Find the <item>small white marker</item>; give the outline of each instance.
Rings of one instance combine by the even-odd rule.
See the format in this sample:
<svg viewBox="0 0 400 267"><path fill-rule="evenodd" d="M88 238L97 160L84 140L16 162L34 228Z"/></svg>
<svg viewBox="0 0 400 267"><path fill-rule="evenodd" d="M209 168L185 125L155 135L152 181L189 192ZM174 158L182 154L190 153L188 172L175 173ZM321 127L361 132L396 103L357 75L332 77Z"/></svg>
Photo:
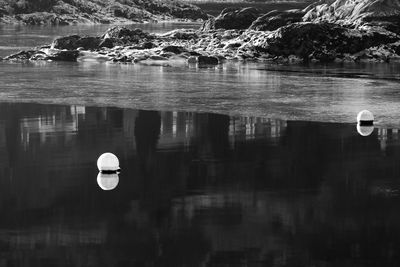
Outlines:
<svg viewBox="0 0 400 267"><path fill-rule="evenodd" d="M120 171L119 162L118 157L113 154L108 152L109 153L105 153L100 156L97 161L97 166L99 171L105 173L112 173Z"/></svg>

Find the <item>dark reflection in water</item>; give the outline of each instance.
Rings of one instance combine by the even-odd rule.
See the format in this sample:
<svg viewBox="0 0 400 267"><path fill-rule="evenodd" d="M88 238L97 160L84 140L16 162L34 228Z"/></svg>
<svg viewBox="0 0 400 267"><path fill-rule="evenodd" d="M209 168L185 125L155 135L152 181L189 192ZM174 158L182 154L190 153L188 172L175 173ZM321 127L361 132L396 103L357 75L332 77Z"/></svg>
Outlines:
<svg viewBox="0 0 400 267"><path fill-rule="evenodd" d="M139 111L127 109L1 103L0 111L0 266L282 266L400 266L400 163L400 142L398 129L376 129L369 137L362 137L357 132L356 125L272 120L257 118L235 118L222 115L171 112ZM119 156L122 170L114 190L103 191L98 184L97 157L108 150Z"/></svg>

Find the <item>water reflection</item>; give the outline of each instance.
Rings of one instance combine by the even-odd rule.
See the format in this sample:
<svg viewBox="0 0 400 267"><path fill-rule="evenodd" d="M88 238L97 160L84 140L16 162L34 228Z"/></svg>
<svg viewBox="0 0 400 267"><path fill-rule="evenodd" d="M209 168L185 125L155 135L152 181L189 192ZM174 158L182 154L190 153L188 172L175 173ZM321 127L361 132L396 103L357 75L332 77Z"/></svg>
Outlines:
<svg viewBox="0 0 400 267"><path fill-rule="evenodd" d="M97 182L100 188L103 190L107 191L115 189L118 185L119 181L119 177L118 173L105 173L99 172L97 176Z"/></svg>
<svg viewBox="0 0 400 267"><path fill-rule="evenodd" d="M136 110L128 109L0 103L0 228L0 254L5 266L287 266L399 266L400 258L396 253L400 248L400 199L398 193L400 189L400 142L398 129L379 128L366 138L359 135L353 124L342 124L276 120L250 117L231 117L217 114ZM116 188L105 193L93 182L98 170L92 160L105 151L112 151L116 153L124 170L120 177L98 175L99 186L106 189Z"/></svg>
<svg viewBox="0 0 400 267"><path fill-rule="evenodd" d="M370 135L372 134L374 130L374 126L363 126L359 124L357 124L357 130L360 135L365 137Z"/></svg>

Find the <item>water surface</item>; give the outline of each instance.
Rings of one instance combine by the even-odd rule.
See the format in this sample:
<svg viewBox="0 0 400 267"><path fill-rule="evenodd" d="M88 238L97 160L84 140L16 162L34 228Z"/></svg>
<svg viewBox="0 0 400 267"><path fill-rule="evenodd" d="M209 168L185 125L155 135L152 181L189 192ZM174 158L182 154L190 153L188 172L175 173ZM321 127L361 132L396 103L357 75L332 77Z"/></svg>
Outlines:
<svg viewBox="0 0 400 267"><path fill-rule="evenodd" d="M378 128L368 137L360 137L353 124L325 123L277 120L253 117L236 117L205 113L158 111L67 105L46 105L1 103L0 108L0 243L1 262L5 266L292 266L399 266L400 232L400 167L400 134L397 128ZM115 190L103 191L97 183L96 159L102 153L110 150L119 156L122 170ZM116 177L103 178L104 183Z"/></svg>
<svg viewBox="0 0 400 267"><path fill-rule="evenodd" d="M369 64L365 63L320 65L285 65L279 64L229 62L214 68L202 68L182 62L162 63L155 66L116 64L92 61L75 63L61 62L30 62L20 63L0 62L0 102L25 102L103 106L112 106L153 110L172 110L214 113L243 116L254 116L281 119L333 122L354 122L358 111L365 109L371 110L375 115L377 125L400 127L398 115L400 67L400 63L384 64ZM43 27L0 26L0 56L8 54L19 49L48 43L56 37L70 34L99 35L107 29L110 25L89 25L83 26ZM163 32L178 28L196 28L199 24L181 23L136 24L127 26L134 28L139 27L154 32Z"/></svg>
<svg viewBox="0 0 400 267"><path fill-rule="evenodd" d="M380 65L355 69L356 73L349 70L343 76L344 69L317 66L313 68L283 66L284 70L277 71L274 65L256 64L229 63L213 68L199 68L182 63L175 66L156 66L86 62L70 63L42 62L14 63L1 62L0 67L0 102L26 102L104 106L112 106L153 110L171 110L218 113L231 115L252 116L281 119L334 122L354 122L359 110L368 109L376 115L376 125L387 126L400 126L398 114L398 104L400 100L398 74L398 66ZM379 78L379 73L391 79ZM367 77L358 77L361 71Z"/></svg>

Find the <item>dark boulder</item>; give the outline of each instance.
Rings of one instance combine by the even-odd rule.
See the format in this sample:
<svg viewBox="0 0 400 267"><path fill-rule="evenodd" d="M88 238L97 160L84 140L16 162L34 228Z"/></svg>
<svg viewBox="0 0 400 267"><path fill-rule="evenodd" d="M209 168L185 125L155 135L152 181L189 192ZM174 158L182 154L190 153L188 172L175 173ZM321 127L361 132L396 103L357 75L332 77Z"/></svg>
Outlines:
<svg viewBox="0 0 400 267"><path fill-rule="evenodd" d="M154 43L150 42L144 42L141 46L142 49L151 49L156 47L156 45Z"/></svg>
<svg viewBox="0 0 400 267"><path fill-rule="evenodd" d="M252 7L247 8L239 9L231 8L227 8L222 11L215 19L212 18L203 23L201 30L206 31L216 29L246 29L257 19L261 12L257 9Z"/></svg>
<svg viewBox="0 0 400 267"><path fill-rule="evenodd" d="M53 50L48 53L48 59L56 61L76 61L79 55L79 51L77 50Z"/></svg>
<svg viewBox="0 0 400 267"><path fill-rule="evenodd" d="M68 36L55 39L51 45L52 49L61 49L74 50L80 47L86 50L93 50L99 48L99 46L102 40L98 37L81 37L77 35L70 35L72 36Z"/></svg>
<svg viewBox="0 0 400 267"><path fill-rule="evenodd" d="M296 10L279 11L275 10L268 13L256 19L249 28L250 30L267 31L272 31L277 29L281 27L292 23L301 22L303 17L305 13L304 11L295 9Z"/></svg>
<svg viewBox="0 0 400 267"><path fill-rule="evenodd" d="M272 33L264 40L258 43L260 49L272 55L283 56L295 55L305 60L314 59L322 61L332 61L336 55L353 54L367 48L383 44L387 44L395 42L398 38L397 36L373 31L364 32L357 30L346 28L336 24L326 23L295 23L280 28Z"/></svg>
<svg viewBox="0 0 400 267"><path fill-rule="evenodd" d="M76 46L77 41L81 38L79 35L70 35L72 36L67 36L58 38L53 41L51 45L52 48L55 49L66 49L70 50L78 48L78 46Z"/></svg>
<svg viewBox="0 0 400 267"><path fill-rule="evenodd" d="M198 56L197 59L197 63L200 65L218 65L219 63L219 61L217 57L209 56Z"/></svg>
<svg viewBox="0 0 400 267"><path fill-rule="evenodd" d="M187 48L186 50L185 48L181 46L177 46L169 45L170 46L163 47L162 50L164 52L170 52L176 54L180 54L186 52L187 52Z"/></svg>
<svg viewBox="0 0 400 267"><path fill-rule="evenodd" d="M112 48L117 45L118 45L118 40L117 40L114 38L104 38L99 44L99 48Z"/></svg>
<svg viewBox="0 0 400 267"><path fill-rule="evenodd" d="M102 36L101 39L103 39L112 38L117 39L125 43L137 43L142 40L147 39L152 39L152 37L150 33L144 32L140 29L134 29L134 30L124 27L118 26L114 26L106 31Z"/></svg>
<svg viewBox="0 0 400 267"><path fill-rule="evenodd" d="M102 40L101 41L100 37L83 37L79 39L76 44L78 47L81 47L86 50L91 50L98 49L100 44Z"/></svg>

